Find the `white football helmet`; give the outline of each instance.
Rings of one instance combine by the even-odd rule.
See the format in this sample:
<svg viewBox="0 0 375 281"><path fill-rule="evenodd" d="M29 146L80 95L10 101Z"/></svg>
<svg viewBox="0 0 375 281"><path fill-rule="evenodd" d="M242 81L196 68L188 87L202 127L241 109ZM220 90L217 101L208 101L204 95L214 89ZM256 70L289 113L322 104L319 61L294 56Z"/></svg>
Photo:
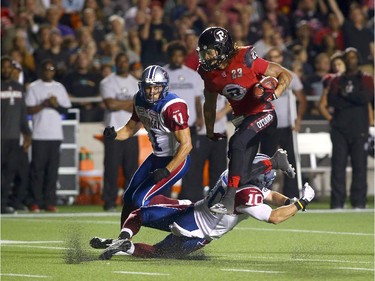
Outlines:
<svg viewBox="0 0 375 281"><path fill-rule="evenodd" d="M265 173L262 173L250 179L250 182L260 188L266 188L271 189L274 179L275 181L276 175L276 171L273 169ZM258 153L257 154L254 159L253 164L255 164L261 161L265 160L269 160L271 158L267 155L259 153Z"/></svg>
<svg viewBox="0 0 375 281"><path fill-rule="evenodd" d="M141 77L141 81L138 84L141 95L144 99L147 102L151 104L156 104L158 101L166 96L169 88L169 76L166 70L161 67L157 65L151 65L144 70ZM160 95L159 95L158 99L149 99L145 91L146 87L155 86L157 85L162 86L162 90Z"/></svg>

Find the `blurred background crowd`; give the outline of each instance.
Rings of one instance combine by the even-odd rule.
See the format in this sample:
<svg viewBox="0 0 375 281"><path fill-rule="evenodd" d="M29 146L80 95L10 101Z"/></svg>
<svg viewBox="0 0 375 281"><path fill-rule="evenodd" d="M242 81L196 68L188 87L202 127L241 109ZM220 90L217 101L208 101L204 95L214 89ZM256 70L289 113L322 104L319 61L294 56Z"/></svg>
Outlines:
<svg viewBox="0 0 375 281"><path fill-rule="evenodd" d="M40 63L43 59L50 58L55 62L57 68L55 79L63 84L72 98L99 97L99 81L115 70L114 58L118 52L122 51L128 54L130 61L130 71L137 78L144 68L151 64L165 65L167 61L166 50L168 43L174 40L179 40L185 44L188 51L184 64L195 70L198 64L196 49L198 35L208 26L222 26L229 30L238 45L253 44L259 56L264 57L271 48L276 46L283 51L283 65L298 74L303 83L305 96L318 99L323 91L322 77L331 71L330 56L347 47L355 47L361 55L361 68L373 74L374 40L373 20L374 10L374 1L363 0L353 1L319 0L267 0L263 1L251 0L211 0L207 1L191 0L140 0L136 1L126 0L1 0L1 24L2 55L10 55L19 69L18 81L26 85L38 78L40 73ZM72 105L84 110L81 114L81 122L93 122L102 121L104 106L99 102L77 102ZM322 118L315 105L311 105L303 118L316 119Z"/></svg>

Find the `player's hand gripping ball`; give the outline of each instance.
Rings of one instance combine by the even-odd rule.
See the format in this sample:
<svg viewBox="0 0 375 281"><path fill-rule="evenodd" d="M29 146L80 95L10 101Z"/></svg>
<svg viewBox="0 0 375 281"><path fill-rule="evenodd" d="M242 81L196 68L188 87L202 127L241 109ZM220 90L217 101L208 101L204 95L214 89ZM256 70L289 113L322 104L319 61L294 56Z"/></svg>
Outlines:
<svg viewBox="0 0 375 281"><path fill-rule="evenodd" d="M254 90L254 94L257 98L261 98L267 101L271 101L272 100L277 99L277 97L274 92L278 85L278 81L275 77L269 76L267 76L263 78L255 85Z"/></svg>

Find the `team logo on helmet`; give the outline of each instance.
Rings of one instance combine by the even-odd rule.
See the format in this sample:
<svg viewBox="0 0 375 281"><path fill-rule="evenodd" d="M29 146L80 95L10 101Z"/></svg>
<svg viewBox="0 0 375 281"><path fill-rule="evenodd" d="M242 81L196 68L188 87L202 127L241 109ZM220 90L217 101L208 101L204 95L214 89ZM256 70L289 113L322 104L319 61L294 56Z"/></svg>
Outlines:
<svg viewBox="0 0 375 281"><path fill-rule="evenodd" d="M216 31L215 29L214 36L216 41L222 42L226 42L228 38L226 33L221 29L217 29Z"/></svg>

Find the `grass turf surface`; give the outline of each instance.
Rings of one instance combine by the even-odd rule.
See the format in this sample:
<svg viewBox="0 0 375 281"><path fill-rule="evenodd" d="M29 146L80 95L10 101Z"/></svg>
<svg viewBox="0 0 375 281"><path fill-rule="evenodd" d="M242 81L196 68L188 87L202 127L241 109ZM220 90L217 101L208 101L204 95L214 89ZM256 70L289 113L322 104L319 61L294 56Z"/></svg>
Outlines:
<svg viewBox="0 0 375 281"><path fill-rule="evenodd" d="M143 259L127 256L115 256L109 261L96 260L101 251L92 249L88 245L89 239L94 236L109 237L116 237L119 230L119 213L109 214L101 212L100 206L60 206L58 214L23 215L2 216L1 225L1 280L151 280L236 280L240 279L281 281L286 280L359 280L374 280L374 215L373 204L364 212L348 210L337 212L316 209L327 209L327 203L311 203L311 210L305 213L299 213L288 221L276 226L249 219L241 223L232 231L219 240L213 242L200 251L183 260L162 259ZM135 242L156 243L165 237L166 233L150 229L143 228L133 240Z"/></svg>

